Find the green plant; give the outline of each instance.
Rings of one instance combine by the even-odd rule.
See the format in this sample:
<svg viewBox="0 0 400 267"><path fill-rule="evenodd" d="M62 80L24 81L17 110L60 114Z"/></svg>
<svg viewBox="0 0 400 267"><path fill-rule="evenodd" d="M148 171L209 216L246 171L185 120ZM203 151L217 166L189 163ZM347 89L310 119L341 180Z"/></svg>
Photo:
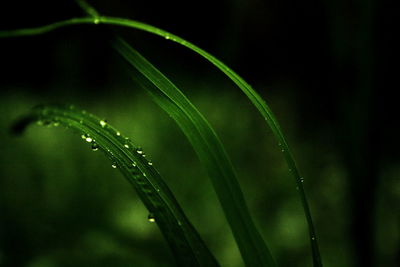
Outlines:
<svg viewBox="0 0 400 267"><path fill-rule="evenodd" d="M248 266L275 266L269 251L252 222L229 160L216 135L204 118L179 90L164 76L126 43L118 39L115 47L141 74L139 80L158 104L173 117L189 139L210 176L240 249L245 262ZM37 120L46 123L61 123L83 132L84 136L90 140L95 140L97 145L106 152L111 159L116 162L129 181L133 183L149 210L154 216L176 256L177 262L183 265L197 264L207 266L215 263L213 258L204 245L179 208L170 192L146 161L136 153L128 152L123 148L126 144L129 148L134 145L117 137L117 132L107 124L104 128L100 120L90 115L86 115L72 109L65 109L58 107L45 106L33 110L18 126L23 126L32 121ZM77 1L89 16L82 18L76 18L37 28L16 30L0 33L0 37L8 37L41 34L65 26L84 23L93 24L105 24L125 26L146 31L176 42L194 51L211 62L229 77L247 96L263 116L272 130L282 151L291 173L295 179L309 228L309 233L313 255L314 266L322 266L313 224L302 184L303 181L276 118L260 96L239 76L220 61L205 51L175 35L149 25L135 21L118 18L100 16L96 10L83 1ZM135 178L129 170L132 164L138 164L139 170L139 179ZM158 207L163 201L170 204L164 204L163 209ZM179 246L182 242L187 246ZM87 133L95 138L88 137ZM139 186L143 182L145 186Z"/></svg>

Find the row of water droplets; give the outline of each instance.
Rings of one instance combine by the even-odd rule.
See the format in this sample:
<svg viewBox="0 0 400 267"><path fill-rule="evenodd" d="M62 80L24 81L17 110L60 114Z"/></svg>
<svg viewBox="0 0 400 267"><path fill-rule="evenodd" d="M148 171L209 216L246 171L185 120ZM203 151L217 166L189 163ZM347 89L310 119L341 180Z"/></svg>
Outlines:
<svg viewBox="0 0 400 267"><path fill-rule="evenodd" d="M52 110L49 108L42 108L39 113L40 115L37 124L41 126L52 127L52 126L56 127L60 125L60 119L56 117L51 116ZM146 177L145 173L140 171L138 167L136 162L133 162L127 167L133 170L136 182L141 186L143 190L149 194L153 193L152 187L149 184L142 176ZM91 144L92 151L98 151L100 147L99 146L94 138L89 133L85 133L80 136L84 141ZM128 143L129 139L122 137L120 132L116 131L115 133L118 138L124 138L125 143L123 146L127 149L131 148L130 144ZM134 148L137 154L138 154L144 158L146 156L143 150L139 146L138 148ZM103 128L109 127L106 120L99 120L99 125ZM148 222L155 222L155 217L153 213L148 214ZM118 168L118 164L114 161L111 166L115 169ZM71 110L76 110L75 106L71 105L68 108ZM88 113L84 110L80 111L84 116ZM148 165L154 165L151 161L146 160ZM80 119L78 123L83 124L83 119ZM67 116L67 112L64 112L63 115ZM156 190L158 192L161 190L157 187ZM107 149L107 152L111 153L111 151Z"/></svg>
<svg viewBox="0 0 400 267"><path fill-rule="evenodd" d="M138 167L137 163L134 161L128 165L128 167L134 175L135 179L139 186L141 186L143 191L149 194L153 193L153 191L148 181L147 181L142 177L146 177L146 173L141 171ZM92 150L97 151L99 147L93 138L86 134L87 135L82 135L82 139L92 144ZM120 139L124 138L123 139L124 143L124 148L131 149L131 145L129 143L129 138L123 137L119 131L115 131L115 135ZM138 155L144 158L147 157L141 147L136 148L132 147ZM104 128L108 127L107 121L103 119L99 121L100 127ZM156 221L155 217L153 213L149 213L148 218L147 218L149 222L154 222ZM114 169L118 168L118 164L114 161L111 166ZM148 165L151 166L154 164L150 161L146 160ZM156 188L156 192L160 192L160 188Z"/></svg>

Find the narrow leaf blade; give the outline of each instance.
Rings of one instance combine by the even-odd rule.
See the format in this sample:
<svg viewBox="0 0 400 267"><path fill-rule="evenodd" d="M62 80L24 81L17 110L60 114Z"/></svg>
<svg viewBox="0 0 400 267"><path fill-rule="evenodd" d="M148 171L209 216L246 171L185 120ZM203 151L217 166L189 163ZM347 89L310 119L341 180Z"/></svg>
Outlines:
<svg viewBox="0 0 400 267"><path fill-rule="evenodd" d="M38 122L42 125L59 124L72 129L80 133L84 139L97 149L102 150L113 163L113 167L118 168L126 178L132 185L156 222L168 243L174 255L179 266L219 266L217 262L183 212L175 198L151 162L146 159L143 151L139 148L134 146L132 142L109 124L93 115L75 108L55 105L37 106L28 114L15 123L13 127L13 133L21 134L26 127L34 122Z"/></svg>
<svg viewBox="0 0 400 267"><path fill-rule="evenodd" d="M115 46L121 55L145 77L141 82L157 104L167 112L177 123L190 141L200 160L205 167L208 173L242 255L243 259L247 266L276 266L270 252L254 224L252 220L239 185L237 181L235 172L222 144L213 129L207 121L195 107L175 85L142 56L125 42L118 38Z"/></svg>

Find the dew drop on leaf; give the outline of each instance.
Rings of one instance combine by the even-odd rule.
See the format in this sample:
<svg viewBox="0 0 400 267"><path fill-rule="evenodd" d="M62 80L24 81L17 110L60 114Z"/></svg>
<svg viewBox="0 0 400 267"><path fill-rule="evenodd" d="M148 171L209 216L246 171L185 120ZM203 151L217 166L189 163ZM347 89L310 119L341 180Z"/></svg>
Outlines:
<svg viewBox="0 0 400 267"><path fill-rule="evenodd" d="M105 120L100 120L99 122L102 128L103 128L107 125L107 121Z"/></svg>
<svg viewBox="0 0 400 267"><path fill-rule="evenodd" d="M87 142L92 143L90 142L94 141L90 136L89 134L82 134L81 137L83 139Z"/></svg>
<svg viewBox="0 0 400 267"><path fill-rule="evenodd" d="M92 148L93 151L97 151L99 148L99 146L95 143L93 143L91 148Z"/></svg>
<svg viewBox="0 0 400 267"><path fill-rule="evenodd" d="M113 169L117 168L117 164L115 163L114 162L111 166L113 167L111 168L115 168Z"/></svg>
<svg viewBox="0 0 400 267"><path fill-rule="evenodd" d="M148 221L154 223L156 221L154 216L151 212L148 216Z"/></svg>
<svg viewBox="0 0 400 267"><path fill-rule="evenodd" d="M127 144L124 145L125 148L129 148L129 145Z"/></svg>

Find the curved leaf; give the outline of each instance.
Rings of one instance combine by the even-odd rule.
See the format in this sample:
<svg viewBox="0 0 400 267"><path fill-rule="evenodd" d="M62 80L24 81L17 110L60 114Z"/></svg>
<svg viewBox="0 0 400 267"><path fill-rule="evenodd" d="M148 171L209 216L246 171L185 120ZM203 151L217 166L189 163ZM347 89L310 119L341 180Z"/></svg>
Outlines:
<svg viewBox="0 0 400 267"><path fill-rule="evenodd" d="M143 86L150 94L156 103L168 113L177 123L189 140L209 175L222 207L242 255L243 259L247 266L275 266L273 258L261 236L258 232L252 220L239 185L237 181L235 172L222 144L214 131L207 121L195 107L175 85L142 56L125 42L118 38L115 46L122 56L146 78L140 80ZM135 74L135 78L141 78Z"/></svg>
<svg viewBox="0 0 400 267"><path fill-rule="evenodd" d="M156 170L151 162L146 159L143 150L134 146L132 142L106 122L84 111L81 111L71 106L67 107L53 105L37 106L28 114L17 122L13 127L14 133L21 133L27 126L36 121L41 125L59 124L72 129L80 133L82 138L91 144L93 148L101 150L109 157L112 162L114 168L118 168L135 189L152 216L152 220L155 220L169 245L179 266L219 266L217 262L183 212L175 198Z"/></svg>

